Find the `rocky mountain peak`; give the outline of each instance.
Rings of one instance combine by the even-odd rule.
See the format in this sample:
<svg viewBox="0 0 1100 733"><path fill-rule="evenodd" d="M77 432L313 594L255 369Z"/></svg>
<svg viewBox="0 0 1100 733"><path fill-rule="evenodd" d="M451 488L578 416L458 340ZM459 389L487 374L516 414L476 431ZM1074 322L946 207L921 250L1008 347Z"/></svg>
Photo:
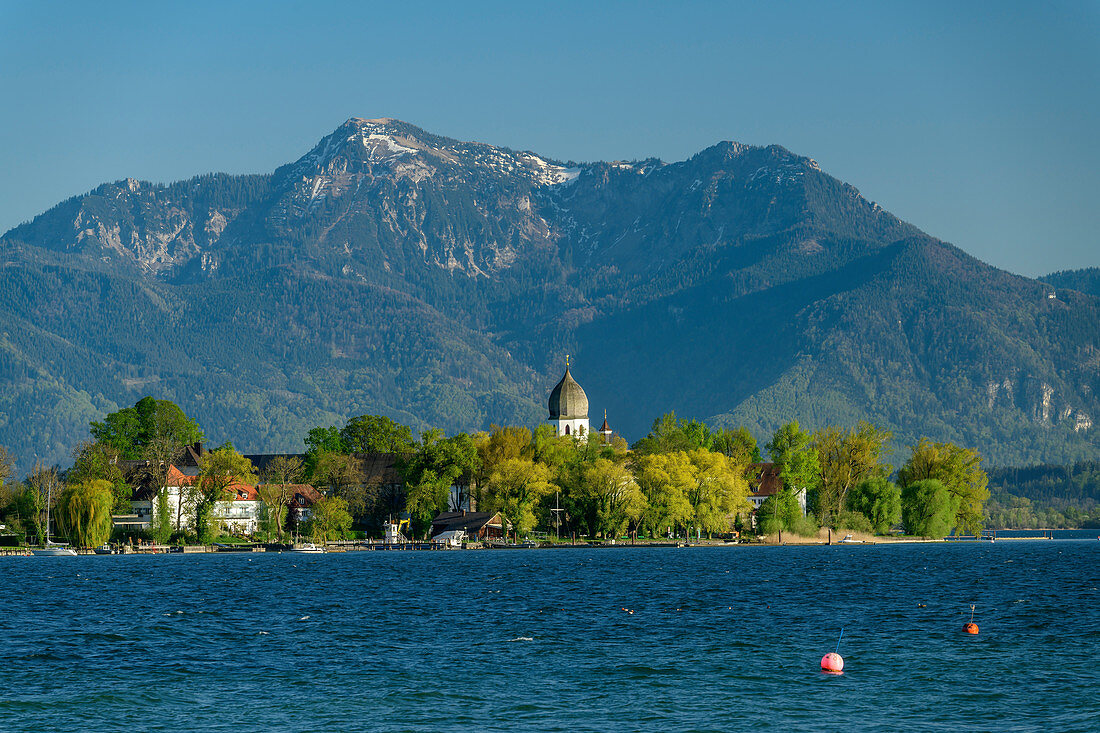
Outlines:
<svg viewBox="0 0 1100 733"><path fill-rule="evenodd" d="M351 118L329 135L322 139L315 148L293 164L290 170L295 179L314 175L331 176L351 173L390 174L397 178L412 178L417 180L436 175L443 169L452 174L490 175L511 178L537 186L548 186L572 181L579 173L580 169L571 169L527 151L516 151L483 143L462 141L432 134L416 126L396 119L383 117L373 119Z"/></svg>

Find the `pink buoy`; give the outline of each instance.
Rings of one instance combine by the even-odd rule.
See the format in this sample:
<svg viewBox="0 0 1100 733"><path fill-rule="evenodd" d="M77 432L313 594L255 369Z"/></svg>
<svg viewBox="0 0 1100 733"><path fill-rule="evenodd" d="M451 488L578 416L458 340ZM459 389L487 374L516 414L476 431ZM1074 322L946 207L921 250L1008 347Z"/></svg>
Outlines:
<svg viewBox="0 0 1100 733"><path fill-rule="evenodd" d="M826 672L834 674L841 674L844 666L844 659L836 652L826 654L821 660L821 669Z"/></svg>

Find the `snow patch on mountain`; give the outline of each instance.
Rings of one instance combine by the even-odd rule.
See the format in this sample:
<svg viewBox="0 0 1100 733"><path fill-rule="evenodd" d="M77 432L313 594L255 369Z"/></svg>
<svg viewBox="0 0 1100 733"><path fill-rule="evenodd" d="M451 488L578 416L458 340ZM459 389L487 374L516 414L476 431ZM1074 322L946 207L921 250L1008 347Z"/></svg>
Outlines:
<svg viewBox="0 0 1100 733"><path fill-rule="evenodd" d="M415 154L418 150L401 144L393 137L389 135L376 133L364 134L362 138L362 145L368 152L371 161L383 161L404 155Z"/></svg>

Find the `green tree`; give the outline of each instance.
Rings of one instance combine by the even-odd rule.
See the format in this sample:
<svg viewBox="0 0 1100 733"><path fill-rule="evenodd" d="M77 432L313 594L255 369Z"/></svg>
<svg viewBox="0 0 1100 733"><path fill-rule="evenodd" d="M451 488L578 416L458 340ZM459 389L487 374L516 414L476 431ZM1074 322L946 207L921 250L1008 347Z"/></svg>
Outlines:
<svg viewBox="0 0 1100 733"><path fill-rule="evenodd" d="M711 450L712 438L709 428L704 423L693 420L683 421L678 419L673 411L663 415L655 420L649 434L634 444L634 450L640 454L686 452L697 449Z"/></svg>
<svg viewBox="0 0 1100 733"><path fill-rule="evenodd" d="M409 427L400 424L388 417L375 415L363 415L350 419L340 433L340 438L347 452L356 453L402 453L411 452L415 447Z"/></svg>
<svg viewBox="0 0 1100 733"><path fill-rule="evenodd" d="M259 483L252 462L235 450L231 444L227 443L218 449L204 454L200 459L199 474L193 488L192 501L195 513L195 527L200 543L211 543L219 528L213 524L213 512L217 503L230 498L230 488L237 483L253 486Z"/></svg>
<svg viewBox="0 0 1100 733"><path fill-rule="evenodd" d="M37 486L32 485L29 481L23 485L23 490L17 499L17 514L23 527L31 530L35 537L36 543L41 546L46 543L46 529L43 515L46 505L47 496L40 491Z"/></svg>
<svg viewBox="0 0 1100 733"><path fill-rule="evenodd" d="M925 479L909 483L902 490L902 519L908 534L926 537L944 537L954 528L958 510L958 498L947 489L943 483L936 479Z"/></svg>
<svg viewBox="0 0 1100 733"><path fill-rule="evenodd" d="M119 451L113 446L106 443L86 441L77 446L74 452L74 465L64 474L67 483L81 483L86 481L99 480L107 481L111 488L114 504L112 511L116 513L128 513L131 509L130 501L133 490L119 466Z"/></svg>
<svg viewBox="0 0 1100 733"><path fill-rule="evenodd" d="M876 476L863 480L854 487L847 497L847 507L851 511L860 513L869 520L872 531L876 534L887 534L891 527L901 520L901 490L895 485L883 476Z"/></svg>
<svg viewBox="0 0 1100 733"><path fill-rule="evenodd" d="M173 525L171 520L168 490L162 487L155 495L153 513L150 524L150 532L154 541L158 544L165 545L170 540L173 532ZM181 496L180 504L184 503Z"/></svg>
<svg viewBox="0 0 1100 733"><path fill-rule="evenodd" d="M52 509L60 497L61 485L59 475L55 468L37 463L25 481L26 488L20 503L20 515L24 525L32 527L35 532L38 545L45 545L49 537L50 528L46 524L43 514L48 506Z"/></svg>
<svg viewBox="0 0 1100 733"><path fill-rule="evenodd" d="M91 433L96 441L110 445L120 452L122 459L141 460L143 450L156 435L169 432L176 436L182 445L202 441L203 435L197 424L188 418L180 408L172 402L145 397L131 407L108 414L103 422L91 422Z"/></svg>
<svg viewBox="0 0 1100 733"><path fill-rule="evenodd" d="M811 445L812 436L801 429L797 421L792 421L778 428L771 441L765 446L771 459L779 469L779 476L784 486L797 494L801 492L809 496L816 493L820 476L820 469L818 455Z"/></svg>
<svg viewBox="0 0 1100 733"><path fill-rule="evenodd" d="M451 487L459 483L461 478L472 476L476 471L479 458L478 452L469 435L461 434L445 439L440 430L429 430L422 433L420 442L415 453L407 455L398 461L398 469L405 481L407 489L406 508L413 520L414 530L418 535L426 533L432 520L438 513L448 510L451 496ZM465 497L458 496L459 505L465 504Z"/></svg>
<svg viewBox="0 0 1100 733"><path fill-rule="evenodd" d="M530 439L529 451L532 458L556 471L567 464L576 460L579 445L586 449L592 441L598 442L600 437L598 433L590 434L586 440L582 443L572 436L558 436L556 428L549 424L544 424L537 427ZM514 457L527 450L523 448Z"/></svg>
<svg viewBox="0 0 1100 733"><path fill-rule="evenodd" d="M306 531L313 541L324 543L342 538L352 525L352 517L348 511L348 504L342 497L327 497L315 503L312 508Z"/></svg>
<svg viewBox="0 0 1100 733"><path fill-rule="evenodd" d="M278 540L282 541L284 519L288 505L294 496L294 486L301 481L305 469L303 461L295 456L280 455L273 458L267 465L263 473L263 482L257 487L260 498L264 505L268 522L272 524Z"/></svg>
<svg viewBox="0 0 1100 733"><path fill-rule="evenodd" d="M761 458L759 449L755 438L745 427L739 427L735 429L719 428L713 432L712 449L733 459L737 464L746 466L752 463L760 462Z"/></svg>
<svg viewBox="0 0 1100 733"><path fill-rule="evenodd" d="M960 447L951 443L936 443L923 437L917 445L912 447L912 455L898 473L898 480L903 490L912 483L928 479L939 480L954 498L957 514L951 525L968 534L980 534L984 512L983 504L989 498L988 477L981 467L981 457L976 451Z"/></svg>
<svg viewBox="0 0 1100 733"><path fill-rule="evenodd" d="M342 438L340 429L335 426L323 427L318 426L310 429L304 441L307 449L304 457L305 475L312 476L320 456L325 453L348 454L349 451Z"/></svg>
<svg viewBox="0 0 1100 733"><path fill-rule="evenodd" d="M798 533L803 516L801 506L795 493L792 489L783 488L765 500L757 511L758 528L761 534L770 535L777 535L782 531Z"/></svg>
<svg viewBox="0 0 1100 733"><path fill-rule="evenodd" d="M77 483L71 484L64 490L59 498L56 512L59 526L72 544L82 548L89 548L101 545L110 538L113 527L111 511L115 501L111 485L108 481L101 479L88 479Z"/></svg>
<svg viewBox="0 0 1100 733"><path fill-rule="evenodd" d="M582 468L582 478L569 493L575 510L579 512L587 527L589 536L594 537L600 534L613 537L624 530L628 522L640 519L644 513L646 500L632 474L622 465L601 457Z"/></svg>
<svg viewBox="0 0 1100 733"><path fill-rule="evenodd" d="M309 430L304 442L307 448L307 453L313 453L324 451L346 453L348 449L341 435L341 430L335 426L316 427Z"/></svg>
<svg viewBox="0 0 1100 733"><path fill-rule="evenodd" d="M885 475L890 471L883 461L887 440L892 436L888 431L880 430L868 422L861 421L855 429L843 430L832 425L814 433L810 446L818 455L818 472L816 506L821 523L836 527L835 518L843 511L848 494L856 484L868 477Z"/></svg>
<svg viewBox="0 0 1100 733"><path fill-rule="evenodd" d="M161 507L161 496L167 510L167 485L172 466L181 458L187 446L201 439L201 434L196 438L197 425L182 417L182 412L170 402L156 402L144 444L141 448L141 456L145 461L145 465L139 473L140 477L157 491L157 512ZM159 542L166 542L171 532L164 526L158 526L152 530ZM176 530L181 528L184 502L181 495L176 514Z"/></svg>
<svg viewBox="0 0 1100 733"><path fill-rule="evenodd" d="M494 468L488 479L486 497L486 508L490 511L499 511L512 525L518 535L527 535L535 525L536 521L534 508L541 499L555 491L556 485L551 482L550 468L526 458L508 458L499 462Z"/></svg>
<svg viewBox="0 0 1100 733"><path fill-rule="evenodd" d="M747 499L749 488L743 474L744 467L736 465L726 455L697 448L686 455L692 466L693 479L686 494L693 511L693 523L697 529L708 534L730 530L735 513L749 510L750 506Z"/></svg>
<svg viewBox="0 0 1100 733"><path fill-rule="evenodd" d="M693 517L693 509L687 495L695 480L692 464L685 452L667 454L656 453L642 456L637 463L635 474L640 488L646 500L642 522L654 534L661 534L666 528L676 532L681 527L686 527Z"/></svg>

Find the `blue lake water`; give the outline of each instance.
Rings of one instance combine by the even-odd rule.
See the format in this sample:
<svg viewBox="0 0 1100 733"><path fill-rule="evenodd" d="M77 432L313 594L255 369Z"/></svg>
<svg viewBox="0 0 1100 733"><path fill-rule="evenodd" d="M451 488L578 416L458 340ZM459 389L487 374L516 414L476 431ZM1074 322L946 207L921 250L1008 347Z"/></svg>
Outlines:
<svg viewBox="0 0 1100 733"><path fill-rule="evenodd" d="M1100 730L1100 541L1059 541L815 547L631 548L461 552L367 552L323 555L247 554L0 559L0 730L355 730L729 731L755 728L808 730ZM845 674L833 677L819 672L820 657L834 648L841 626ZM977 604L978 637L961 633L972 603Z"/></svg>

